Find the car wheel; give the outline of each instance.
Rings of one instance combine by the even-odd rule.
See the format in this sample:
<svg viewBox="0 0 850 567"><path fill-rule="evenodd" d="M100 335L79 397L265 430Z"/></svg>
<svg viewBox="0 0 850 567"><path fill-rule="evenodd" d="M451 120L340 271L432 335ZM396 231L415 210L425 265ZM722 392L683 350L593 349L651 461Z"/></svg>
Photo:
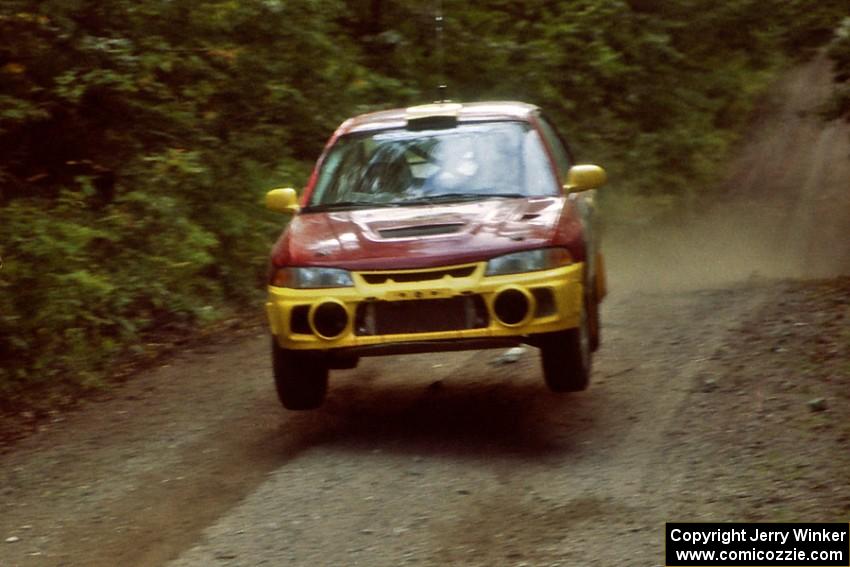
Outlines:
<svg viewBox="0 0 850 567"><path fill-rule="evenodd" d="M322 405L326 395L328 380L328 368L319 359L292 350L284 349L278 346L276 340L272 338L272 351L274 379L279 400L286 409L295 410L308 410L317 408Z"/></svg>
<svg viewBox="0 0 850 567"><path fill-rule="evenodd" d="M599 306L599 302L595 282L591 285L587 302L588 319L590 342L590 348L592 352L596 352L599 348L601 343L601 326Z"/></svg>
<svg viewBox="0 0 850 567"><path fill-rule="evenodd" d="M543 371L545 381L550 390L557 392L573 392L587 389L590 379L592 360L591 337L588 318L587 309L583 310L579 327L558 332L550 333L544 336L540 346Z"/></svg>
<svg viewBox="0 0 850 567"><path fill-rule="evenodd" d="M357 368L361 357L355 356L331 356L326 363L329 369L338 370L348 370Z"/></svg>

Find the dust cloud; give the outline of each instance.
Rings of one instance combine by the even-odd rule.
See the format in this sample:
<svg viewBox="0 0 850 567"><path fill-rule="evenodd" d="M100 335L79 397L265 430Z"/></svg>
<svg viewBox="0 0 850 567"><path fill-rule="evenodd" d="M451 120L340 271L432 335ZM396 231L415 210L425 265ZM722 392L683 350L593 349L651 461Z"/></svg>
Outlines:
<svg viewBox="0 0 850 567"><path fill-rule="evenodd" d="M611 290L667 290L709 288L765 278L811 279L850 274L850 125L839 121L826 123L817 112L831 95L830 62L823 57L798 68L774 85L727 171L704 210L690 212L675 220L644 225L610 222L604 242Z"/></svg>

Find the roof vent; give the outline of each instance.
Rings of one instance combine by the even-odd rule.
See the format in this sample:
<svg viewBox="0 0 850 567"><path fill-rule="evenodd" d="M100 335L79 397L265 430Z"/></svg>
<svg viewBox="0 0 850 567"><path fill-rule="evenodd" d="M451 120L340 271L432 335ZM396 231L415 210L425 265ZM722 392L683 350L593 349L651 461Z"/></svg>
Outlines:
<svg viewBox="0 0 850 567"><path fill-rule="evenodd" d="M406 108L406 114L407 128L411 130L439 129L452 128L456 126L458 121L458 114L462 108L462 104L456 103L435 103Z"/></svg>

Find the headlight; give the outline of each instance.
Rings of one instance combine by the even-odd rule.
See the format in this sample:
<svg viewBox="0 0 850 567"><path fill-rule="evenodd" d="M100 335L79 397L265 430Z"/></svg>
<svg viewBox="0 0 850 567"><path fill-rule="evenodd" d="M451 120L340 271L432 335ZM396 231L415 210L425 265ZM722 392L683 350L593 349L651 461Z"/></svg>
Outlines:
<svg viewBox="0 0 850 567"><path fill-rule="evenodd" d="M528 272L549 269L572 264L573 260L567 249L563 248L545 248L508 254L491 259L487 264L486 276L492 276Z"/></svg>
<svg viewBox="0 0 850 567"><path fill-rule="evenodd" d="M287 268L278 268L273 271L270 283L271 286L301 289L347 287L354 286L350 271L332 268L305 268L289 267Z"/></svg>

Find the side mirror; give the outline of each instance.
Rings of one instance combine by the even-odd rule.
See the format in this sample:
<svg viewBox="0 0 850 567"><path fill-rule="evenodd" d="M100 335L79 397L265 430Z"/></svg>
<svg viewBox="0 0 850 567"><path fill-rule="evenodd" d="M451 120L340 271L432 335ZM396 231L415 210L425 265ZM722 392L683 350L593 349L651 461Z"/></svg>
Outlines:
<svg viewBox="0 0 850 567"><path fill-rule="evenodd" d="M605 184L607 180L607 175L604 169L595 165L577 165L570 168L564 188L569 193L575 193L597 188Z"/></svg>
<svg viewBox="0 0 850 567"><path fill-rule="evenodd" d="M300 208L298 204L296 191L291 188L279 188L269 191L266 195L265 203L268 209L278 212L290 214L294 214L298 212Z"/></svg>

